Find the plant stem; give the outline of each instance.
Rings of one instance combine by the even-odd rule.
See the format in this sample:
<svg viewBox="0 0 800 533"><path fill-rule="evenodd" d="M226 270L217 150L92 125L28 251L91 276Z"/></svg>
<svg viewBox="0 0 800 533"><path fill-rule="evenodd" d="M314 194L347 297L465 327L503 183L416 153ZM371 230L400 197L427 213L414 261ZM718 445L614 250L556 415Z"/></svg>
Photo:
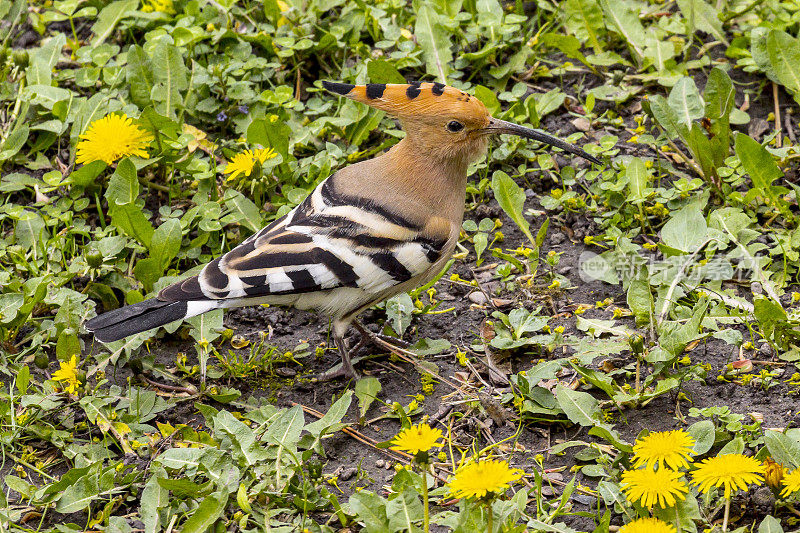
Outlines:
<svg viewBox="0 0 800 533"><path fill-rule="evenodd" d="M424 533L430 533L429 502L429 494L427 482L428 465L424 463L422 471L422 478L423 498L424 502L423 515L423 529Z"/></svg>
<svg viewBox="0 0 800 533"><path fill-rule="evenodd" d="M730 508L731 500L732 499L728 498L725 503L724 515L722 529L723 533L725 533L727 530Z"/></svg>
<svg viewBox="0 0 800 533"><path fill-rule="evenodd" d="M487 504L487 510L488 514L487 519L487 533L493 533L493 523L492 519L493 517L493 513L491 501L490 500Z"/></svg>
<svg viewBox="0 0 800 533"><path fill-rule="evenodd" d="M640 384L640 374L641 358L637 353L636 363L636 367L635 386L637 395L639 394L641 389Z"/></svg>

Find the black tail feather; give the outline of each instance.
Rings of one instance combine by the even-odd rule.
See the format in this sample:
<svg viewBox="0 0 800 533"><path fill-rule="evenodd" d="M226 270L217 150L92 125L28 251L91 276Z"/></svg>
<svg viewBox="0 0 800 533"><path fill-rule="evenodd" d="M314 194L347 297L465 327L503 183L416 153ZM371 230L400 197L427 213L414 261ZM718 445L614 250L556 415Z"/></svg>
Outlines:
<svg viewBox="0 0 800 533"><path fill-rule="evenodd" d="M187 301L167 302L156 299L150 299L139 303L124 307L105 313L86 322L86 328L93 333L96 339L102 342L112 342L183 318L187 315L188 305Z"/></svg>

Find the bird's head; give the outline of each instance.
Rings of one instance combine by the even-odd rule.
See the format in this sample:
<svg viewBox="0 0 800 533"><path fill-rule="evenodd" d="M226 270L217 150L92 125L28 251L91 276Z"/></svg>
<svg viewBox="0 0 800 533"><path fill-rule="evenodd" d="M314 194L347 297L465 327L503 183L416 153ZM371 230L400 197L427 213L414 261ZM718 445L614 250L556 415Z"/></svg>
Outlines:
<svg viewBox="0 0 800 533"><path fill-rule="evenodd" d="M475 97L455 88L439 83L381 84L356 85L323 81L323 87L327 90L387 112L400 120L410 142L419 149L421 154L448 159L460 159L469 163L485 155L488 145L488 137L492 134L512 134L542 142L599 164L599 160L581 149L546 133L492 117L483 103Z"/></svg>

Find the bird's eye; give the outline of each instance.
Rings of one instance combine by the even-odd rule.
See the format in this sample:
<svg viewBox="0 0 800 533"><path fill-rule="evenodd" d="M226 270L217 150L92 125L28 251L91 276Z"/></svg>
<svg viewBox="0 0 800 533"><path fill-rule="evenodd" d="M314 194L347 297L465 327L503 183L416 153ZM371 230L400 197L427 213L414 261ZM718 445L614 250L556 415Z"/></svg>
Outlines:
<svg viewBox="0 0 800 533"><path fill-rule="evenodd" d="M446 127L448 131L455 133L460 131L464 128L464 124L460 122L456 121L450 121L447 125Z"/></svg>

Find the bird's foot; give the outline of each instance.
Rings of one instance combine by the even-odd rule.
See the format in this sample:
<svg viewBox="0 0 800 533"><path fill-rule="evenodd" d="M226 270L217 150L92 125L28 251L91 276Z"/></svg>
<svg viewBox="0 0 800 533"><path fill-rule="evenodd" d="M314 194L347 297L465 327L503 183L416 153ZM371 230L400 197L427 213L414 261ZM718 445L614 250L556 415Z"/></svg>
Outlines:
<svg viewBox="0 0 800 533"><path fill-rule="evenodd" d="M361 338L358 344L354 347L353 351L362 348L368 343L381 347L383 343L376 341L379 340L400 348L408 348L411 344L401 339L378 333L374 333L370 331L359 322L356 319L352 324L360 334Z"/></svg>
<svg viewBox="0 0 800 533"><path fill-rule="evenodd" d="M354 357L351 361L347 361L348 365L343 362L336 365L330 369L313 377L312 382L317 383L330 381L341 378L357 380L362 376L354 369L354 363L356 363L363 359L363 357Z"/></svg>

